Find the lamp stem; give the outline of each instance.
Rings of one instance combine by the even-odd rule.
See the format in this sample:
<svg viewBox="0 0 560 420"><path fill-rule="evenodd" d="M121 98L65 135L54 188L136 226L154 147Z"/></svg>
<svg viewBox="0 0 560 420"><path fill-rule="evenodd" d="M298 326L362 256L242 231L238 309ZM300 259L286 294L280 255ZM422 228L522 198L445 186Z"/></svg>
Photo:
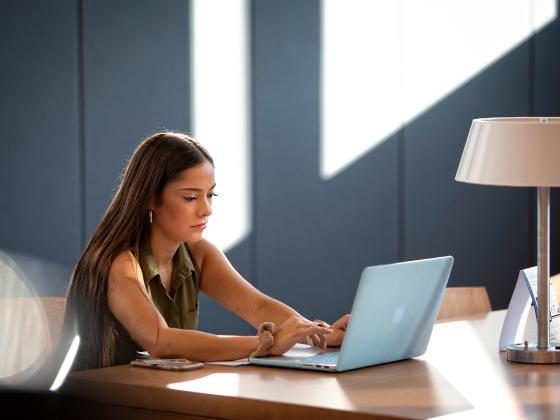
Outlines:
<svg viewBox="0 0 560 420"><path fill-rule="evenodd" d="M538 205L538 213L537 217L538 231L538 243L537 247L538 261L538 282L537 286L538 306L538 349L548 349L550 345L550 297L549 262L549 235L550 213L550 187L538 187L537 197Z"/></svg>
<svg viewBox="0 0 560 420"><path fill-rule="evenodd" d="M538 187L537 201L538 205L537 223L538 225L538 245L537 249L538 255L537 307L538 344L529 344L526 340L524 344L516 343L507 347L507 359L514 362L525 363L550 364L560 364L560 344L554 343L550 348L550 287L549 264L549 239L550 205L550 187Z"/></svg>

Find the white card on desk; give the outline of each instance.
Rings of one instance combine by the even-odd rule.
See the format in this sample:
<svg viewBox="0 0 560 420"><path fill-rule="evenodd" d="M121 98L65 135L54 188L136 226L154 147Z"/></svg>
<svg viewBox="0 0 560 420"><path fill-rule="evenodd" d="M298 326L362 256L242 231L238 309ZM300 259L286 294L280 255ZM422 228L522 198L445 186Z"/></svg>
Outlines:
<svg viewBox="0 0 560 420"><path fill-rule="evenodd" d="M537 317L538 300L537 291L538 268L535 266L520 271L517 281L507 312L502 329L499 344L499 350L505 350L510 344L521 343L525 340L532 342L536 342L537 338L537 325L536 321ZM556 343L560 342L560 305L557 298L555 287L550 287L550 312L551 316L550 329L550 339L551 343ZM534 307L534 316L529 316L531 306Z"/></svg>

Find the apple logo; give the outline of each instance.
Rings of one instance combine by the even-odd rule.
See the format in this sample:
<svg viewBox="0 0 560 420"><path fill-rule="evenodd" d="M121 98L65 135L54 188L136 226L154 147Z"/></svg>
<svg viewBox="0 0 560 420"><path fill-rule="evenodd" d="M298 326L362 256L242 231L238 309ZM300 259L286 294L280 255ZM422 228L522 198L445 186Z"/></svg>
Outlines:
<svg viewBox="0 0 560 420"><path fill-rule="evenodd" d="M403 320L406 309L405 305L404 304L400 304L402 305L400 306L393 312L392 321L393 324L397 324L401 322Z"/></svg>

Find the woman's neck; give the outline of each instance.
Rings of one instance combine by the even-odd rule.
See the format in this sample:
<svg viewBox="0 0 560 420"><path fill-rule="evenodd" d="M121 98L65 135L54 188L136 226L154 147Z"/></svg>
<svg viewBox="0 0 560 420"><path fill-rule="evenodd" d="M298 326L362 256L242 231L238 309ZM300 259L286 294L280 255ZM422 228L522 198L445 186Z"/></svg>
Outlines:
<svg viewBox="0 0 560 420"><path fill-rule="evenodd" d="M170 264L180 244L179 242L172 241L165 237L162 233L155 229L152 229L151 233L150 231L149 243L152 254L156 262L157 266L164 266Z"/></svg>

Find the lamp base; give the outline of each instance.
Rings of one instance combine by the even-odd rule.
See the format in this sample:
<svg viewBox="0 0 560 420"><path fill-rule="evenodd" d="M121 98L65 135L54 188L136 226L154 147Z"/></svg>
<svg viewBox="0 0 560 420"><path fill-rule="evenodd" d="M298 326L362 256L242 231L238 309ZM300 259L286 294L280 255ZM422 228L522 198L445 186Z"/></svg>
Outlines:
<svg viewBox="0 0 560 420"><path fill-rule="evenodd" d="M551 364L560 363L560 345L556 346L551 346L544 349L540 349L534 344L514 344L507 347L507 360L510 361L520 363L543 364Z"/></svg>

